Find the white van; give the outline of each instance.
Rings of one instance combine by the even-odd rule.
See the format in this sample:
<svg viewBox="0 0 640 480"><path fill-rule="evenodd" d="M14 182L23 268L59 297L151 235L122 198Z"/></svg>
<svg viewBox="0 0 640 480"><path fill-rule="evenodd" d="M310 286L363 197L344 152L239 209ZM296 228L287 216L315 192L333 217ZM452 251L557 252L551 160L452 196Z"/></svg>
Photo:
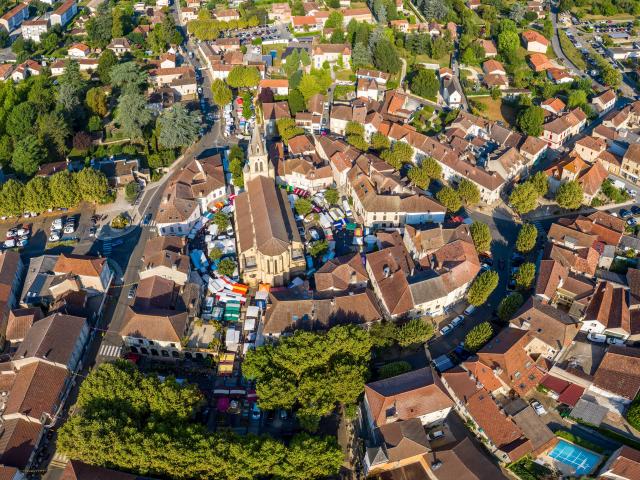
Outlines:
<svg viewBox="0 0 640 480"><path fill-rule="evenodd" d="M473 305L469 305L464 311L464 315L471 315L476 309L477 308Z"/></svg>
<svg viewBox="0 0 640 480"><path fill-rule="evenodd" d="M588 340L589 340L595 343L605 343L607 339L606 335L593 332L589 332L587 336Z"/></svg>

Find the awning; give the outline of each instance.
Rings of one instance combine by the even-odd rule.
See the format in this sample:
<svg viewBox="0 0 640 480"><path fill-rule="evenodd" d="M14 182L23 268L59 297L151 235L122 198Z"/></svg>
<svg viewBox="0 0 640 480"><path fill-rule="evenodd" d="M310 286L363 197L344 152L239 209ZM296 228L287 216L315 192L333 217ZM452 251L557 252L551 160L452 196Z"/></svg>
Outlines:
<svg viewBox="0 0 640 480"><path fill-rule="evenodd" d="M541 380L540 384L549 389L559 394L561 394L565 390L572 384L569 382L554 376L547 374Z"/></svg>
<svg viewBox="0 0 640 480"><path fill-rule="evenodd" d="M558 402L571 406L575 406L584 393L585 388L575 384L571 384L559 395Z"/></svg>

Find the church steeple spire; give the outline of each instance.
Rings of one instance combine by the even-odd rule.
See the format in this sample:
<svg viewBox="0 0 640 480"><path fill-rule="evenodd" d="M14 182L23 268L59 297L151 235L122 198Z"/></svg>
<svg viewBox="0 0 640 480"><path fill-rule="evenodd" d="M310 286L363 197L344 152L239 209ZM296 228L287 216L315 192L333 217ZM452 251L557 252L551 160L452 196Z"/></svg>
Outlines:
<svg viewBox="0 0 640 480"><path fill-rule="evenodd" d="M246 182L257 176L265 176L275 178L275 173L269 160L264 141L258 123L255 123L248 149L248 160L245 167L244 176Z"/></svg>

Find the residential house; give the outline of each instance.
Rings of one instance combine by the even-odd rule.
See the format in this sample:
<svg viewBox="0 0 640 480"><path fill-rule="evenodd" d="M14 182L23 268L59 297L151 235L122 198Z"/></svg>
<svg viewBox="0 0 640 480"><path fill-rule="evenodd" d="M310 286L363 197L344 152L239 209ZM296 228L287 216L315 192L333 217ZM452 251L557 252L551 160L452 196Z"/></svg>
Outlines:
<svg viewBox="0 0 640 480"><path fill-rule="evenodd" d="M149 240L145 246L142 258L142 268L139 273L141 279L157 276L173 281L177 285L183 286L188 282L190 270L190 263L186 241L184 237L167 235L169 236L160 236Z"/></svg>
<svg viewBox="0 0 640 480"><path fill-rule="evenodd" d="M576 108L549 122L544 124L542 139L548 142L549 148L558 148L562 146L566 140L580 132L585 125L587 117L580 108Z"/></svg>
<svg viewBox="0 0 640 480"><path fill-rule="evenodd" d="M174 68L177 66L176 61L176 55L173 53L165 52L167 53L162 54L159 59L160 64L159 62L160 69L163 69Z"/></svg>
<svg viewBox="0 0 640 480"><path fill-rule="evenodd" d="M106 258L102 258L82 255L60 253L52 270L53 274L57 276L70 275L76 278L79 282L82 289L89 292L102 293L106 292L110 285L114 275L109 266Z"/></svg>
<svg viewBox="0 0 640 480"><path fill-rule="evenodd" d="M351 20L354 20L358 22L373 23L374 19L371 12L367 6L359 8L345 8L339 9L343 16L343 27L346 28Z"/></svg>
<svg viewBox="0 0 640 480"><path fill-rule="evenodd" d="M604 401L599 402L608 408L614 414L622 415L631 402L635 399L640 391L640 349L622 346L612 345L608 349L596 371L588 391Z"/></svg>
<svg viewBox="0 0 640 480"><path fill-rule="evenodd" d="M66 0L63 4L58 7L51 15L50 19L51 25L60 25L61 27L65 27L77 13L78 9L76 0Z"/></svg>
<svg viewBox="0 0 640 480"><path fill-rule="evenodd" d="M254 129L248 151L248 160L244 171L245 191L237 196L235 202L235 226L238 248L239 271L245 283L256 285L260 283L268 283L275 286L286 285L295 274L305 271L306 265L304 250L285 191L277 188L275 182L275 172L270 161L258 125Z"/></svg>
<svg viewBox="0 0 640 480"><path fill-rule="evenodd" d="M29 59L24 62L18 65L11 73L11 77L14 82L18 82L24 80L30 76L36 76L40 74L42 70L42 66L38 63L31 59Z"/></svg>
<svg viewBox="0 0 640 480"><path fill-rule="evenodd" d="M534 30L525 30L521 35L523 45L528 52L540 53L545 55L549 46L549 41L540 33Z"/></svg>
<svg viewBox="0 0 640 480"><path fill-rule="evenodd" d="M273 137L278 135L277 125L277 121L284 118L291 118L288 102L284 101L278 101L271 103L263 103L262 108L263 122L265 126L265 134L269 137Z"/></svg>
<svg viewBox="0 0 640 480"><path fill-rule="evenodd" d="M258 86L259 93L265 89L269 89L276 95L283 95L285 96L289 94L289 83L288 79L262 79Z"/></svg>
<svg viewBox="0 0 640 480"><path fill-rule="evenodd" d="M554 68L554 64L550 61L546 55L542 53L532 53L528 59L530 64L535 72L541 72L551 68Z"/></svg>
<svg viewBox="0 0 640 480"><path fill-rule="evenodd" d="M263 320L258 327L256 345L264 344L266 340L272 341L283 335L289 334L299 329L314 330L326 330L336 325L343 324L369 325L380 320L382 315L377 305L375 296L370 289L360 288L342 292L328 291L311 293L307 291L291 290L272 292L269 297L269 302Z"/></svg>
<svg viewBox="0 0 640 480"><path fill-rule="evenodd" d="M194 68L186 66L154 69L149 72L150 80L155 84L157 88L168 87L172 89L177 95L179 99L192 99L196 98L197 88L197 83Z"/></svg>
<svg viewBox="0 0 640 480"><path fill-rule="evenodd" d="M371 432L376 427L380 427L396 422L403 422L413 419L419 419L422 426L429 426L443 422L453 407L453 403L440 379L430 367L425 367L407 373L365 384L364 398L363 402L365 418Z"/></svg>
<svg viewBox="0 0 640 480"><path fill-rule="evenodd" d="M578 153L583 160L590 163L594 163L607 148L607 143L603 139L591 136L584 136L575 142L574 150Z"/></svg>
<svg viewBox="0 0 640 480"><path fill-rule="evenodd" d="M574 76L565 70L560 68L548 68L546 71L547 78L557 85L560 84L568 84L573 82L575 78Z"/></svg>
<svg viewBox="0 0 640 480"><path fill-rule="evenodd" d="M548 149L548 144L542 140L536 137L532 136L527 136L525 140L521 145L519 151L520 153L530 164L534 164L541 158L545 155Z"/></svg>
<svg viewBox="0 0 640 480"><path fill-rule="evenodd" d="M116 55L121 56L131 51L130 41L126 38L113 38L109 44L106 48L112 50Z"/></svg>
<svg viewBox="0 0 640 480"><path fill-rule="evenodd" d="M186 24L189 22L198 18L198 8L189 7L185 7L180 9L180 17L181 23Z"/></svg>
<svg viewBox="0 0 640 480"><path fill-rule="evenodd" d="M226 185L222 162L219 155L212 156L196 158L180 170L179 174L166 185L156 218L156 224L160 235L171 235L186 236L210 204L226 195Z"/></svg>
<svg viewBox="0 0 640 480"><path fill-rule="evenodd" d="M379 92L377 82L373 79L368 79L362 78L357 80L356 91L356 96L359 98L364 98L372 100L378 100Z"/></svg>
<svg viewBox="0 0 640 480"><path fill-rule="evenodd" d="M530 343L524 348L532 358L536 359L540 356L551 361L555 360L565 348L569 347L580 329L580 324L566 312L550 305L546 304L540 299L533 297L526 301L510 322L511 327L522 329L531 332Z"/></svg>
<svg viewBox="0 0 640 480"><path fill-rule="evenodd" d="M640 477L640 451L630 447L623 445L613 453L602 467L599 473L599 478L605 480L633 480Z"/></svg>
<svg viewBox="0 0 640 480"><path fill-rule="evenodd" d="M561 263L551 259L545 259L540 262L538 277L535 289L536 297L540 299L544 302L553 305L557 305L566 310L572 318L581 320L589 302L595 286L589 278L570 272L568 267L566 267Z"/></svg>
<svg viewBox="0 0 640 480"><path fill-rule="evenodd" d="M443 78L441 76L441 94L443 98L447 104L450 108L460 108L462 104L463 96L459 82L456 77L452 76L447 76Z"/></svg>
<svg viewBox="0 0 640 480"><path fill-rule="evenodd" d="M37 18L33 20L25 20L22 24L22 37L26 40L30 40L36 43L40 42L43 35L48 31L49 25L49 20L47 19Z"/></svg>
<svg viewBox="0 0 640 480"><path fill-rule="evenodd" d="M609 112L614 106L617 98L614 89L609 89L596 96L591 99L591 103L599 115L603 115Z"/></svg>
<svg viewBox="0 0 640 480"><path fill-rule="evenodd" d="M351 47L347 44L317 44L314 45L311 57L313 67L318 69L322 68L326 61L330 66L339 65L349 65L351 58Z"/></svg>
<svg viewBox="0 0 640 480"><path fill-rule="evenodd" d="M640 184L640 144L630 144L622 159L622 163L620 169L621 176L634 183Z"/></svg>
<svg viewBox="0 0 640 480"><path fill-rule="evenodd" d="M145 176L139 171L139 163L138 159L124 158L118 158L116 159L102 159L97 165L97 167L106 177L111 188L120 189L125 188L130 182L137 182Z"/></svg>
<svg viewBox="0 0 640 480"><path fill-rule="evenodd" d="M566 108L566 104L562 100L558 98L551 98L544 101L540 104L541 108L551 113L552 115L557 116L561 114L564 110Z"/></svg>
<svg viewBox="0 0 640 480"><path fill-rule="evenodd" d="M368 69L359 68L356 72L356 77L358 80L363 78L366 79L371 79L375 80L377 84L382 86L386 85L390 77L390 74L381 71Z"/></svg>
<svg viewBox="0 0 640 480"><path fill-rule="evenodd" d="M10 311L16 307L18 303L19 293L24 272L24 266L19 253L14 251L6 251L0 254L0 325L6 325L10 315Z"/></svg>
<svg viewBox="0 0 640 480"><path fill-rule="evenodd" d="M271 4L270 9L268 15L269 20L273 20L277 22L284 23L289 23L291 20L291 8L288 3L284 2L285 3L275 3Z"/></svg>
<svg viewBox="0 0 640 480"><path fill-rule="evenodd" d="M293 29L295 33L312 32L322 30L326 21L326 18L318 16L291 16L291 22Z"/></svg>
<svg viewBox="0 0 640 480"><path fill-rule="evenodd" d="M497 404L492 396L483 376L478 376L476 371L457 367L442 374L442 383L454 400L454 407L464 417L469 418L477 425L478 433L485 441L490 451L502 461L512 462L527 454L532 453L534 449L532 442L527 438L521 428Z"/></svg>
<svg viewBox="0 0 640 480"><path fill-rule="evenodd" d="M335 257L329 260L325 263L315 272L314 277L317 291L342 291L366 288L369 278L360 254L349 254L341 257Z"/></svg>
<svg viewBox="0 0 640 480"><path fill-rule="evenodd" d="M68 48L68 56L74 58L86 58L91 52L91 48L86 45L82 43L77 43Z"/></svg>
<svg viewBox="0 0 640 480"><path fill-rule="evenodd" d="M606 281L600 281L586 309L581 330L586 332L602 334L627 341L637 341L640 337L640 316L636 309L630 310L627 290L623 287Z"/></svg>
<svg viewBox="0 0 640 480"><path fill-rule="evenodd" d="M547 245L544 258L555 260L574 273L582 274L589 277L593 277L599 262L601 253L604 249L604 244L598 242L598 235L592 235L567 226L556 223L551 225L550 229L547 236L551 243Z"/></svg>
<svg viewBox="0 0 640 480"><path fill-rule="evenodd" d="M493 58L497 56L497 49L494 41L490 39L480 39L479 42L485 52L485 57L488 58Z"/></svg>
<svg viewBox="0 0 640 480"><path fill-rule="evenodd" d="M213 12L215 19L221 21L228 22L234 20L240 20L240 15L237 9L220 9Z"/></svg>
<svg viewBox="0 0 640 480"><path fill-rule="evenodd" d="M27 332L24 338L13 355L13 364L17 367L30 363L35 358L43 360L50 364L65 368L73 373L82 368L82 355L90 333L90 327L85 318L59 313L55 313L35 322Z"/></svg>
<svg viewBox="0 0 640 480"><path fill-rule="evenodd" d="M43 318L42 310L37 307L35 308L20 308L14 309L9 312L5 337L14 351L19 343L23 341L28 331L35 322Z"/></svg>
<svg viewBox="0 0 640 480"><path fill-rule="evenodd" d="M523 396L536 387L543 376L543 372L538 366L532 356L532 352L527 351L527 346L531 344L533 335L531 331L524 330L517 328L507 327L502 330L477 353L477 360L470 360L464 363L465 367L476 376L488 391L507 393L511 390L515 391L518 395Z"/></svg>
<svg viewBox="0 0 640 480"><path fill-rule="evenodd" d="M0 19L0 23L8 33L10 33L21 25L23 21L29 18L29 3L19 3L14 7L12 8L3 15Z"/></svg>

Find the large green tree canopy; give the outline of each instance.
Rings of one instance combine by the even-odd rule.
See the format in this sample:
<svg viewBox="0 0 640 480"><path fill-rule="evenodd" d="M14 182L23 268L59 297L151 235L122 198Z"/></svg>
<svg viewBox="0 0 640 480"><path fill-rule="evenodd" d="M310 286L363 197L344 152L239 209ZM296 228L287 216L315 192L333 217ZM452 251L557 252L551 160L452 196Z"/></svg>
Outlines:
<svg viewBox="0 0 640 480"><path fill-rule="evenodd" d="M306 434L294 436L287 446L269 437L239 436L226 432L222 435L211 434L201 425L192 420L193 414L203 398L194 385L180 385L171 378L161 381L157 376L141 374L134 365L121 361L113 364L104 364L91 372L81 385L77 403L77 413L70 418L60 430L57 444L60 451L70 458L95 465L121 469L144 475L181 480L194 479L208 479L251 480L257 478L308 480L337 474L342 463L343 456L334 439L329 437L312 437Z"/></svg>
<svg viewBox="0 0 640 480"><path fill-rule="evenodd" d="M297 330L293 336L283 339L276 345L267 345L248 352L247 357L243 365L243 373L247 378L256 380L259 405L264 409L270 410L279 408L298 409L298 417L308 428L316 425L319 418L332 412L337 404L355 404L363 390L368 372L368 363L370 359L371 341L368 332L354 325L335 326L326 333L315 333Z"/></svg>

